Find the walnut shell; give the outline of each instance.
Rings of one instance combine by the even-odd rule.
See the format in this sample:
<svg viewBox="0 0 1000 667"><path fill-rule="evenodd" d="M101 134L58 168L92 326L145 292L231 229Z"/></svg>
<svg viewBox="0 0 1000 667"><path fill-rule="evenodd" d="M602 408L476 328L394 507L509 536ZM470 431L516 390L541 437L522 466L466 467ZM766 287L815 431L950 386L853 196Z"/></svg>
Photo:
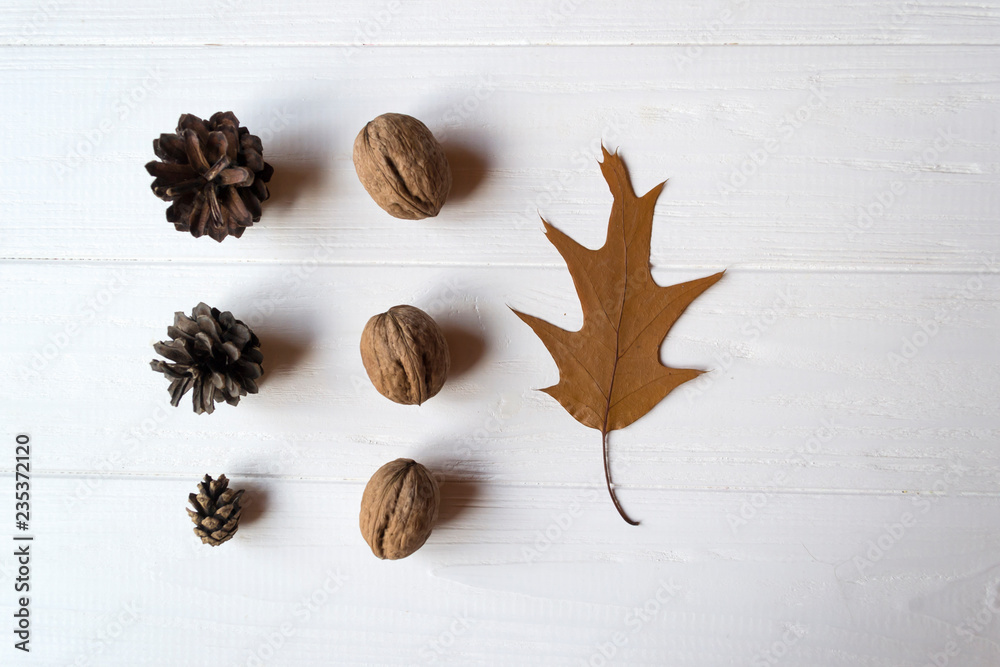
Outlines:
<svg viewBox="0 0 1000 667"><path fill-rule="evenodd" d="M373 385L380 393L396 403L411 405L418 405L437 394L445 383L450 366L450 357L446 339L439 325L421 309L407 305L399 305L369 319L363 331L360 348L363 364Z"/></svg>
<svg viewBox="0 0 1000 667"><path fill-rule="evenodd" d="M409 556L421 547L430 535L438 512L439 500L438 482L426 468L412 459L400 458L380 467L370 479L363 493L359 520L361 532L375 556L381 559L399 559Z"/></svg>
<svg viewBox="0 0 1000 667"><path fill-rule="evenodd" d="M427 127L420 121L410 116L396 113L386 113L372 120L360 131L354 143L353 160L360 181L377 204L394 217L413 220L436 216L447 199L452 183L452 175L444 150Z"/></svg>

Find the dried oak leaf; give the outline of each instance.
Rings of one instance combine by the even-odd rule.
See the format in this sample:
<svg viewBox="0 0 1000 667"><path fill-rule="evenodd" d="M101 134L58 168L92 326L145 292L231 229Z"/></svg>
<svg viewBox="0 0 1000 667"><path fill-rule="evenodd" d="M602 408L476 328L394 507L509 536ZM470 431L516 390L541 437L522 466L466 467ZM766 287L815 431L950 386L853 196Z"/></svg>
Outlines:
<svg viewBox="0 0 1000 667"><path fill-rule="evenodd" d="M638 525L625 514L612 488L607 449L608 432L626 427L647 413L675 388L704 371L666 367L659 360L659 350L669 330L691 302L721 278L724 272L677 285L661 286L655 283L650 272L650 246L654 206L665 183L661 183L640 198L635 195L626 167L617 153L611 154L602 146L604 161L599 165L614 197L605 245L596 251L584 247L542 219L547 237L566 261L581 303L584 321L581 330L572 333L534 316L514 311L540 338L559 367L559 383L542 390L557 400L581 424L601 431L606 483L615 506L627 523Z"/></svg>

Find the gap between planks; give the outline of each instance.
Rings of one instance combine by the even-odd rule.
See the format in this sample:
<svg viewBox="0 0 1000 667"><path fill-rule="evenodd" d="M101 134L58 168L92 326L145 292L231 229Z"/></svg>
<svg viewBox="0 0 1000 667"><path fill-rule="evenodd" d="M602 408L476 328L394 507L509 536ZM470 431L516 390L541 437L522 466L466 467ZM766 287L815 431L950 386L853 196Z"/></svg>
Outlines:
<svg viewBox="0 0 1000 667"><path fill-rule="evenodd" d="M732 49L764 47L771 48L911 48L915 49L956 47L961 48L992 48L1000 45L1000 39L991 41L953 41L903 42L881 41L846 42L814 41L790 42L744 40L737 43L728 42L670 41L566 42L553 43L542 41L510 42L467 42L463 41L445 42L394 42L361 44L355 41L301 42L264 42L238 41L217 43L207 42L154 43L142 42L52 42L20 43L9 40L0 41L0 48L106 48L180 49L189 48L333 48L379 49L404 48L468 48L485 49L508 48L615 48L648 47L684 48L689 47Z"/></svg>
<svg viewBox="0 0 1000 667"><path fill-rule="evenodd" d="M1000 492L978 491L957 491L941 494L928 490L914 488L900 489L871 489L784 487L776 488L772 485L750 486L680 486L643 484L635 485L614 483L615 488L632 492L663 491L686 493L709 493L742 494L764 492L770 495L862 496L930 496L946 498L1000 498ZM114 482L147 481L176 482L188 482L196 473L185 475L174 473L140 473L120 472L104 474L95 474L90 471L47 471L33 473L33 479L77 479L98 478ZM253 473L238 473L239 479L262 481L275 481L324 485L363 486L368 480L327 477L288 476ZM601 491L605 489L603 484L587 485L551 482L543 483L476 480L484 485L505 488L530 488L556 490L575 489ZM14 471L10 469L0 469L0 478L14 476ZM450 481L448 472L442 472L442 485ZM467 475L461 479L467 481Z"/></svg>
<svg viewBox="0 0 1000 667"><path fill-rule="evenodd" d="M297 265L307 262L324 267L369 267L373 268L392 267L496 269L567 269L562 262L549 263L479 262L423 262L418 260L410 262L396 260L381 262L365 260L319 260L307 257L299 259L254 259L206 258L177 259L171 258L101 258L5 257L0 257L0 262L7 264L36 264L48 262L98 266L116 264L181 265L203 267L207 264L223 265L270 266ZM928 267L903 264L899 266L867 267L848 265L813 267L794 266L778 267L747 263L726 266L727 273L750 272L765 274L833 274L850 273L858 275L965 275L982 273L982 268L944 267ZM672 263L668 266L652 265L654 271L684 271L697 270L714 271L719 269L719 263Z"/></svg>

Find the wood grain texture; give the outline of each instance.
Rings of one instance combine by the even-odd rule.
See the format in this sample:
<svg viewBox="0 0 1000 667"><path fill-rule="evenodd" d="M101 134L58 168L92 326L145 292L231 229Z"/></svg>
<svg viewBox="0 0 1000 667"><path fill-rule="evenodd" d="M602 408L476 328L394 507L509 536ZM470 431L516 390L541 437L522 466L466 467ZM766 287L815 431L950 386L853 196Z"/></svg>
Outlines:
<svg viewBox="0 0 1000 667"><path fill-rule="evenodd" d="M989 664L998 658L996 618L973 634L969 622L993 604L998 577L995 560L1000 509L995 499L944 497L922 511L912 498L804 494L774 499L776 512L734 535L721 519L732 498L721 492L643 492L632 499L648 516L641 530L624 525L596 490L442 486L446 516L417 555L395 563L377 561L354 529L363 484L243 479L251 502L234 539L214 550L197 542L181 509L190 479L163 476L120 479L39 477L38 532L46 538L37 558L38 637L47 637L30 659L45 664L147 664L197 667L212 652L222 665L429 664L600 664L601 651L614 654L608 664L651 665L765 664L779 652L785 664L850 665L918 665L952 641L961 647L961 664ZM866 556L870 545L909 512L915 520L881 555ZM98 485L87 501L67 508L60 499L80 484ZM140 539L123 545L120 525L147 525ZM115 506L117 522L107 522L108 506ZM214 629L191 643L191 634Z"/></svg>
<svg viewBox="0 0 1000 667"><path fill-rule="evenodd" d="M0 283L0 425L0 496L11 500L14 434L33 436L32 654L0 645L0 665L202 666L208 657L225 667L305 665L865 666L994 665L1000 658L998 338L1000 7L997 2L580 2L317 2L98 3L0 0ZM568 272L542 232L539 214L590 248L602 244L611 199L596 163L601 141L624 156L637 192L670 178L657 206L651 250L654 279L666 286L727 268L726 277L692 305L668 336L660 360L674 367L709 369L610 441L618 495L643 526L625 526L606 499L598 438L537 389L556 381L556 365L510 306L574 330L583 322ZM173 231L143 169L157 134L173 129L180 114L231 110L261 139L276 173L261 223L220 245ZM166 381L147 367L174 314L201 302L231 311L259 333L265 358L261 392L208 416L170 407ZM350 147L362 124L388 110L413 114L443 141L456 179L453 195L438 218L420 223L392 219L372 202L355 176ZM357 347L367 318L402 302L425 309L442 325L452 350L452 375L441 393L420 407L394 405L370 386ZM410 558L387 564L370 555L356 524L363 486L378 466L403 455L425 463L441 479L442 517L425 546ZM235 539L213 550L193 536L184 501L204 473L227 475L248 501ZM5 549L0 564L0 613L13 614L14 561Z"/></svg>
<svg viewBox="0 0 1000 667"><path fill-rule="evenodd" d="M600 436L578 424L539 389L557 380L556 366L532 332L509 311L508 304L535 312L572 331L583 322L571 280L565 269L460 269L408 267L404 272L383 267L319 267L240 264L211 267L182 264L19 262L0 269L7 290L1 296L0 360L19 380L0 388L0 399L11 415L32 414L58 398L61 409L45 416L45 432L64 445L51 451L43 469L76 474L100 468L131 474L196 474L206 466L240 467L255 474L362 482L381 463L406 455L478 481L557 485L601 482ZM631 487L762 489L783 469L790 488L840 493L927 490L949 461L970 465L962 489L992 494L998 467L996 393L1000 386L1000 362L983 356L1000 324L996 274L779 273L733 271L694 303L670 333L661 356L666 364L712 370L676 390L647 416L611 438L612 466L624 494ZM255 328L265 357L260 393L210 415L194 415L189 400L172 409L165 379L147 368L154 342L163 339L176 310L188 310L199 300L229 311ZM399 406L379 395L366 376L359 350L361 331L370 316L400 302L413 304L434 316L453 347L453 373L440 394L422 406ZM658 270L653 277L662 284L676 284L697 274ZM24 308L24 294L47 294L44 307ZM802 450L823 429L833 430L816 451ZM80 415L87 415L91 428L80 430Z"/></svg>
<svg viewBox="0 0 1000 667"><path fill-rule="evenodd" d="M232 44L322 44L358 48L364 45L476 45L579 44L590 45L689 44L695 54L699 45L744 44L995 44L1000 17L1000 6L995 0L972 2L918 0L913 2L801 1L712 0L676 2L666 6L656 0L623 0L613 3L584 0L514 0L492 5L451 0L437 0L433 5L399 0L346 0L337 3L336 12L323 0L291 0L278 6L258 0L182 0L167 5L151 0L142 0L126 5L107 3L97 6L85 0L4 0L0 5L0 43L17 44L175 45Z"/></svg>
<svg viewBox="0 0 1000 667"><path fill-rule="evenodd" d="M18 131L2 138L0 163L11 176L1 182L3 257L225 262L290 260L345 264L560 264L541 232L540 214L591 248L600 244L611 198L597 165L601 141L620 150L641 192L667 178L653 240L653 265L841 270L978 270L972 251L1000 251L995 228L996 194L1000 185L996 105L1000 92L1000 48L709 48L695 65L680 72L672 63L672 48L377 49L347 62L335 48L225 49L46 49L6 49L1 61L10 94L0 98L0 111ZM219 244L174 233L141 165L153 157L151 142L184 112L208 114L223 108L235 110L243 123L264 140L265 156L276 170L262 220L239 239ZM419 222L396 220L376 207L358 181L351 160L352 137L372 117L394 109L423 119L447 147L455 178L452 197L437 219ZM24 196L34 183L53 184ZM53 126L50 109L64 109Z"/></svg>

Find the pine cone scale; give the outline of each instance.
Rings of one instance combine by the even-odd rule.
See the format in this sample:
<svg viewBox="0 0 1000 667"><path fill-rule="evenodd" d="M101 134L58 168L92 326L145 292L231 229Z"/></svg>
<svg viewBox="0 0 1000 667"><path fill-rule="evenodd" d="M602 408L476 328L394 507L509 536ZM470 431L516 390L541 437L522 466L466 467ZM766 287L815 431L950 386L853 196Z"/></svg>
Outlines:
<svg viewBox="0 0 1000 667"><path fill-rule="evenodd" d="M194 203L194 208L191 214L191 219L195 221L193 226L190 230L194 237L200 237L204 235L209 221L209 209L205 201L203 194L199 193ZM187 224L184 224L185 229L181 230L186 232Z"/></svg>
<svg viewBox="0 0 1000 667"><path fill-rule="evenodd" d="M185 162L159 161L150 161L145 166L147 172L155 178L175 180L179 178L185 178L185 179L197 177L200 174L191 165Z"/></svg>
<svg viewBox="0 0 1000 667"><path fill-rule="evenodd" d="M187 130L180 134L184 145L184 153L188 163L197 173L205 173L210 167L209 163L201 149L201 144L196 133L190 130Z"/></svg>
<svg viewBox="0 0 1000 667"><path fill-rule="evenodd" d="M192 355L181 345L167 344L159 342L154 345L154 350L159 354L176 363L190 363L192 360Z"/></svg>
<svg viewBox="0 0 1000 667"><path fill-rule="evenodd" d="M243 189L239 191L239 195L247 209L250 212L252 219L260 218L262 211L260 200L248 189Z"/></svg>
<svg viewBox="0 0 1000 667"><path fill-rule="evenodd" d="M159 138L154 141L154 152L156 156L167 162L177 163L178 162L183 162L186 155L186 149L184 140L179 136L175 134L161 134Z"/></svg>
<svg viewBox="0 0 1000 667"><path fill-rule="evenodd" d="M240 371L240 376L245 380L249 380L250 381L258 379L262 374L261 366L257 363L246 360L237 360L234 364ZM254 384L254 389L252 393L256 393L256 387Z"/></svg>
<svg viewBox="0 0 1000 667"><path fill-rule="evenodd" d="M253 182L253 173L248 168L242 167L229 167L219 174L220 184L228 186L233 185L248 186Z"/></svg>
<svg viewBox="0 0 1000 667"><path fill-rule="evenodd" d="M221 347L224 350L231 361L238 361L240 354L240 348L231 342L227 341L228 342L223 343Z"/></svg>
<svg viewBox="0 0 1000 667"><path fill-rule="evenodd" d="M252 217L244 205L240 196L230 189L227 194L227 198L226 207L231 217L237 226L244 227L252 223Z"/></svg>
<svg viewBox="0 0 1000 667"><path fill-rule="evenodd" d="M171 403L173 407L178 407L183 396L190 390L194 383L195 379L192 375L191 377L183 377L175 379L171 384Z"/></svg>
<svg viewBox="0 0 1000 667"><path fill-rule="evenodd" d="M225 155L222 155L201 175L205 182L215 181L221 174L225 170L230 166L231 162L229 158ZM219 183L220 186L225 184Z"/></svg>

